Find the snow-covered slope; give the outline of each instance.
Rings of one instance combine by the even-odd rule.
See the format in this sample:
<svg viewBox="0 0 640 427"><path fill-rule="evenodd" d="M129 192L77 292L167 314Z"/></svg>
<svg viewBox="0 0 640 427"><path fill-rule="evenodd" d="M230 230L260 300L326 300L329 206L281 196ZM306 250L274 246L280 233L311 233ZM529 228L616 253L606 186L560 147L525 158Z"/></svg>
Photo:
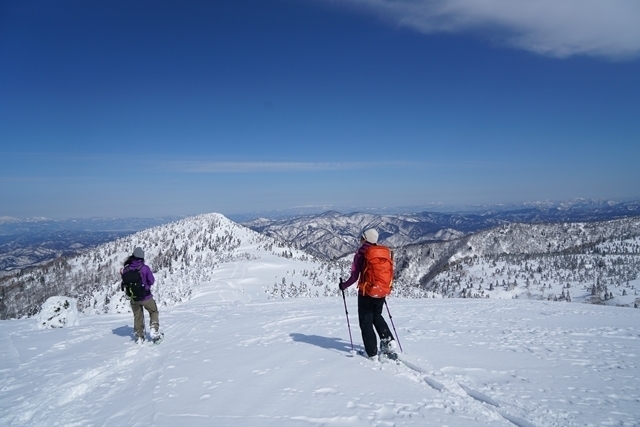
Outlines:
<svg viewBox="0 0 640 427"><path fill-rule="evenodd" d="M250 293L268 297L322 296L335 294L339 277L347 278L352 252L337 261L319 260L287 244L239 225L218 214L209 214L190 218L146 230L88 251L79 256L57 261L45 267L33 269L11 278L0 279L0 318L11 318L35 314L48 296L63 295L77 298L82 311L103 313L128 311L127 301L119 290L119 268L135 246L143 246L157 279L154 293L161 305L168 306L188 299L199 285L213 281L227 268L272 269L272 277L266 281L230 285L218 282L220 295ZM396 268L395 295L409 297L431 296L452 297L547 298L635 306L637 280L640 273L640 258L632 242L640 233L640 218L636 217L604 222L560 224L508 224L456 239L397 248L395 252ZM595 245L610 245L621 241L627 241L616 254L604 253ZM284 268L279 262L283 259L291 261ZM324 230L319 223L314 229L319 233Z"/></svg>
<svg viewBox="0 0 640 427"><path fill-rule="evenodd" d="M433 240L449 240L463 236L465 232L457 231L453 227L461 224L464 219L445 214L429 213L409 215L381 215L362 213L342 214L333 210L322 214L274 221L261 218L244 224L248 227L304 250L313 255L327 259L339 258L356 250L359 244L359 237L365 228L376 228L380 236L379 241L389 246L396 247Z"/></svg>
<svg viewBox="0 0 640 427"><path fill-rule="evenodd" d="M193 300L160 310L160 319L166 338L159 346L135 344L132 339L132 319L130 314L83 315L77 328L37 330L35 318L0 322L0 425L10 427L217 426L332 427L357 426L520 427L635 426L640 420L640 310L577 304L560 304L543 301L497 300L390 299L389 304L407 365L373 362L360 356L348 357L351 348L342 298L266 299L239 291L250 283L271 280L268 265L255 269L239 260L193 291ZM356 314L356 298L347 298L355 349L362 349Z"/></svg>
<svg viewBox="0 0 640 427"><path fill-rule="evenodd" d="M44 264L62 256L71 256L79 254L91 248L99 245L133 233L125 231L41 231L9 236L0 236L0 276L7 276L22 269Z"/></svg>
<svg viewBox="0 0 640 427"><path fill-rule="evenodd" d="M640 309L513 299L414 299L390 297L391 324L404 351L402 364L374 362L351 353L350 331L355 350L362 350L355 297L323 297L334 294L340 268L313 260L304 254L230 222L221 215L210 214L155 228L104 246L42 273L46 284L55 277L92 284L77 291L85 305L77 326L58 329L39 329L37 318L0 321L0 425L9 427L100 426L297 426L427 426L566 427L611 425L634 426L640 422ZM117 295L117 270L135 245L143 245L158 278L157 298L161 301L160 322L166 338L160 346L134 344L131 314ZM639 241L628 239L592 247L602 256L636 249ZM31 276L22 286L42 286L39 276ZM317 298L280 298L303 294Z"/></svg>
<svg viewBox="0 0 640 427"><path fill-rule="evenodd" d="M43 218L36 218L20 219L8 217L0 217L0 276L5 276L25 268L41 265L61 256L73 256L99 245L133 233L137 231L179 220L179 217L137 218L81 218L61 220L54 220Z"/></svg>
<svg viewBox="0 0 640 427"><path fill-rule="evenodd" d="M640 217L603 222L560 224L509 224L452 241L412 246L396 250L397 281L406 284L419 284L428 296L456 297L561 299L615 305L634 305L640 283L640 249L638 243L640 232Z"/></svg>
<svg viewBox="0 0 640 427"><path fill-rule="evenodd" d="M64 295L78 299L79 309L84 312L103 313L129 311L128 302L120 290L120 271L124 261L137 245L145 249L146 262L153 270L156 280L152 291L159 305L168 306L188 300L199 287L211 283L216 283L218 299L241 299L249 295L266 299L273 294L318 296L336 292L338 280L348 263L332 263L317 261L307 254L237 224L218 214L207 214L148 229L103 245L77 256L57 261L45 267L32 269L14 277L5 278L0 288L3 293L0 299L0 318L20 317L25 314L35 314L48 296ZM271 271L268 281L262 274L259 282L251 272L263 270ZM233 281L220 280L230 269L234 270Z"/></svg>

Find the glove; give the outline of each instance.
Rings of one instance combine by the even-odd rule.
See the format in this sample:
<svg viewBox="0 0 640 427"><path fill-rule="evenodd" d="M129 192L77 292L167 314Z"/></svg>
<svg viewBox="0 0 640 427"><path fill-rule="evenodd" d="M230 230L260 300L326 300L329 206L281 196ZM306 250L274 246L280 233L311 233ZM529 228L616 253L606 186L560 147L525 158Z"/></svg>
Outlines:
<svg viewBox="0 0 640 427"><path fill-rule="evenodd" d="M339 288L340 290L344 290L343 285L343 281L344 280L340 279L339 284Z"/></svg>

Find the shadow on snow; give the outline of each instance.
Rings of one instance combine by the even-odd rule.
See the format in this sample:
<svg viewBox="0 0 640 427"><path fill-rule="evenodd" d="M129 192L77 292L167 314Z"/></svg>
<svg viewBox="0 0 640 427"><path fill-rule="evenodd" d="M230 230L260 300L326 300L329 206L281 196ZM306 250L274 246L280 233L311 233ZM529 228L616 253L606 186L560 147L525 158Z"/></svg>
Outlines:
<svg viewBox="0 0 640 427"><path fill-rule="evenodd" d="M134 339L133 337L134 331L133 327L129 326L130 325L126 325L114 329L112 330L113 334L123 337L128 337Z"/></svg>
<svg viewBox="0 0 640 427"><path fill-rule="evenodd" d="M315 335L309 335L298 333L291 333L290 336L294 341L298 342L302 342L314 345L323 348L347 353L351 351L351 344L348 342L346 342L339 338L326 337Z"/></svg>

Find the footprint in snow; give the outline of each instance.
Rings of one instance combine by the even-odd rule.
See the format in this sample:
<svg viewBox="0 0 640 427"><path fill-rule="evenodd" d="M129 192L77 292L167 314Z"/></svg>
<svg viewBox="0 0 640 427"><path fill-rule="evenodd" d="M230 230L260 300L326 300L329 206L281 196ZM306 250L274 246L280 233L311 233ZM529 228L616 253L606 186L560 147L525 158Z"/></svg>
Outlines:
<svg viewBox="0 0 640 427"><path fill-rule="evenodd" d="M319 389L314 391L313 393L317 395L319 394L323 395L336 394L339 392L335 389L333 388L321 388Z"/></svg>

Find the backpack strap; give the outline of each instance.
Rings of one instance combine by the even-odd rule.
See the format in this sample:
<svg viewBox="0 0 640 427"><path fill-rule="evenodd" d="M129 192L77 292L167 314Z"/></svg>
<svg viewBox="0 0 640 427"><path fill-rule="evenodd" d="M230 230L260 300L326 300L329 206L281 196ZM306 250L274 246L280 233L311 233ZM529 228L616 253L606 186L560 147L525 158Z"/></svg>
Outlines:
<svg viewBox="0 0 640 427"><path fill-rule="evenodd" d="M144 265L143 263L138 269L132 269L130 265L131 264L129 264L125 266L122 272L133 271L137 271L139 272Z"/></svg>

